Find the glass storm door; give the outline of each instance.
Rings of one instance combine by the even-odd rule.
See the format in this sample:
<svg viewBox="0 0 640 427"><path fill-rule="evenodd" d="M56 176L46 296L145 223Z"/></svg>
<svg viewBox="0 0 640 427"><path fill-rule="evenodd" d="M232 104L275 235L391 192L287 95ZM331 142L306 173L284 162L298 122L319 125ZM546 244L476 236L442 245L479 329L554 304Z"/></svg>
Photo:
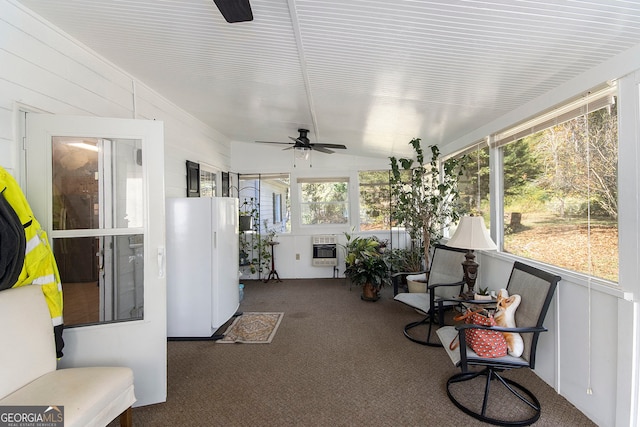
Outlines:
<svg viewBox="0 0 640 427"><path fill-rule="evenodd" d="M139 405L166 401L166 307L164 267L164 245L163 126L161 122L136 120L57 116L27 113L26 118L26 195L37 218L49 235L61 275L64 303L64 356L60 361L61 367L106 364L130 366L134 370L135 387Z"/></svg>

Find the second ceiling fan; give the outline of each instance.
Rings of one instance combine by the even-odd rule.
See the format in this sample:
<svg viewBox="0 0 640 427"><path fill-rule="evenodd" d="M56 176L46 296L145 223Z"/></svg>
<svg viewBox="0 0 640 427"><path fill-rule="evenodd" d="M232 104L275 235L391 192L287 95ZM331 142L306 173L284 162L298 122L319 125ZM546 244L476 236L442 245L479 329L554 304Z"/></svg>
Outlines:
<svg viewBox="0 0 640 427"><path fill-rule="evenodd" d="M309 130L300 128L298 131L300 135L296 138L289 136L289 138L294 142L282 142L260 141L255 142L262 143L280 144L291 145L284 150L292 149L307 150L313 150L328 154L333 154L335 149L346 149L346 146L341 144L317 143L311 143L308 137L307 137Z"/></svg>

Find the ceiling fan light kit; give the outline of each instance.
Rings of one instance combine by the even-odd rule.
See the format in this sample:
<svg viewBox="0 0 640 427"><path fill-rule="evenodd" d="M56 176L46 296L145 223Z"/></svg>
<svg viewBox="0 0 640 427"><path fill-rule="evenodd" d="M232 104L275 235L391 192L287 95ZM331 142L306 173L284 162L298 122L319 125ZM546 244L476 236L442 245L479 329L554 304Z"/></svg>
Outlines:
<svg viewBox="0 0 640 427"><path fill-rule="evenodd" d="M310 156L311 149L306 147L294 147L294 154L297 160L308 160Z"/></svg>

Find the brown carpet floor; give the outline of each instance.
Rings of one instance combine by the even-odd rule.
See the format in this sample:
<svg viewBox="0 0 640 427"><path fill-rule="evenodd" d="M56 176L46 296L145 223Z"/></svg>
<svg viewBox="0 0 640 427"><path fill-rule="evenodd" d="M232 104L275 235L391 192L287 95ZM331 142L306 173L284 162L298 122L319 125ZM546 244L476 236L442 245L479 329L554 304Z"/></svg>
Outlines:
<svg viewBox="0 0 640 427"><path fill-rule="evenodd" d="M455 407L446 395L445 386L448 377L459 371L451 363L443 349L421 346L406 339L401 331L406 323L419 319L420 315L403 304L393 301L391 288L384 289L380 300L372 303L360 300L360 291L341 279L314 279L264 283L255 281L245 281L245 296L240 311L284 312L284 318L271 344L223 344L207 341L168 341L168 402L133 409L133 421L135 426L423 426L486 425L466 415ZM509 371L506 376L520 382L534 392L542 404L542 415L536 426L587 426L595 424L529 370Z"/></svg>

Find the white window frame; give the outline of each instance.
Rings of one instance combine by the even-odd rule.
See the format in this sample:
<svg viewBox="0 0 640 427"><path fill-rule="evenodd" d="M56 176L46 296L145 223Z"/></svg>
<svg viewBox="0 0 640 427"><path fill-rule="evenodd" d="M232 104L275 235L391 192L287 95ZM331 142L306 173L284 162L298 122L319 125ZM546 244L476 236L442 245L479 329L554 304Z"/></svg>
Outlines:
<svg viewBox="0 0 640 427"><path fill-rule="evenodd" d="M349 226L352 220L351 217L352 216L351 201L353 189L351 187L351 179L347 176L332 176L330 177L298 177L296 180L297 194L299 203L298 218L299 226L303 228L322 227L340 227ZM331 182L344 182L347 186L347 196L344 203L347 211L345 217L347 222L341 223L309 224L304 224L302 216L302 206L306 203L303 203L302 190L302 184L313 183L328 183Z"/></svg>
<svg viewBox="0 0 640 427"><path fill-rule="evenodd" d="M504 252L504 152L501 148L510 143L553 126L574 119L583 114L587 114L613 104L618 92L618 86L607 84L587 94L535 116L528 120L491 135L488 138L490 162L490 233L500 252L516 259L524 259L528 262L535 264L545 264L540 261ZM554 269L566 272L568 276L572 276L590 281L602 282L614 287L619 287L620 276L617 283L579 271L568 270L561 266L554 264L549 265Z"/></svg>
<svg viewBox="0 0 640 427"><path fill-rule="evenodd" d="M221 196L221 171L213 166L201 162L199 163L200 167L200 188L202 193L203 184L202 177L202 171L213 175L214 177L213 183L215 187L214 193L211 197L216 197Z"/></svg>

